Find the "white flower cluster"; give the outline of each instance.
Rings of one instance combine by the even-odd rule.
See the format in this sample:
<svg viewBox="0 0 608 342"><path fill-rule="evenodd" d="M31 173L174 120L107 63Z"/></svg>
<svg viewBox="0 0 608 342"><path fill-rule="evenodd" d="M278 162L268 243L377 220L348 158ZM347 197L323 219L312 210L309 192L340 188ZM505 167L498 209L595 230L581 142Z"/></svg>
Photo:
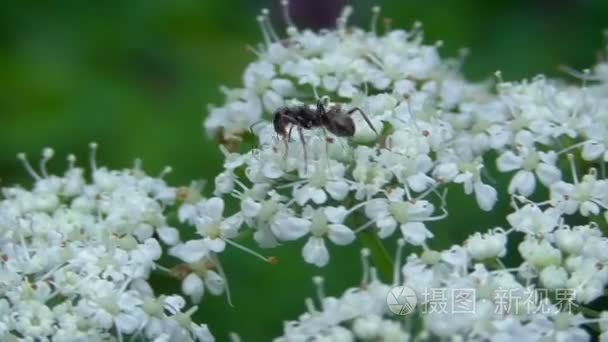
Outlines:
<svg viewBox="0 0 608 342"><path fill-rule="evenodd" d="M400 271L405 280L404 284L427 296L419 296L418 307L426 308L404 316L397 316L389 311L386 298L391 288L400 284L397 280L391 285L384 283L378 279L375 268L370 268L367 259L370 250L364 250L364 277L361 286L348 289L339 297L324 296L321 278L317 278L319 308L311 298L306 301L308 310L298 320L285 323L283 336L276 338L276 342L323 341L383 341L390 342L419 341L448 339L460 341L588 341L590 336L584 325L599 324L600 338L604 341L608 335L608 314L604 313L598 318L589 319L580 314L560 310L559 306L535 293L533 287L522 285L514 274L506 270L489 271L483 264L471 265L464 248L456 246L449 250L441 252L427 250L421 256L411 255ZM461 303L476 309L469 312L456 312L458 303L450 297L463 290L473 290L473 297L461 298ZM491 295L499 290L512 296L496 297ZM531 298L532 302L516 301L515 298ZM421 292L425 288L435 292Z"/></svg>
<svg viewBox="0 0 608 342"><path fill-rule="evenodd" d="M31 190L16 187L4 189L0 209L0 339L83 341L138 339L161 341L214 341L206 325L191 321L197 306L188 308L180 295L156 296L148 280L153 269L168 272L182 281L182 291L197 304L206 292L229 295L226 279L217 255L229 247L240 249L271 263L277 261L238 244L249 232L262 249L305 238L302 255L305 262L321 267L331 260L327 244L350 245L361 233L374 239L398 238L399 244L391 285L407 285L418 294L421 307L433 306L439 299L422 295L431 290L471 289L476 297L467 297L477 310L466 314L428 310L403 318L390 315L385 300L391 286L381 281L367 259L372 251L365 249L363 286L349 289L340 298L326 297L317 277L320 309L308 301L308 312L285 326L285 334L278 341L428 340L451 337L466 340L528 340L587 341L593 328L603 340L608 340L608 314L587 307L604 295L608 280L608 180L604 169L608 158L608 62L576 75L584 81L579 87L541 77L514 83L504 82L498 72L496 82L471 84L459 73L460 59L441 60L438 51L440 44L424 45L420 24L408 30L377 29L380 10L375 7L370 31L346 25L351 8L346 8L335 30L297 31L286 12L287 38L278 38L265 11L258 18L265 44L251 49L259 58L245 69L242 88L224 88L225 105L212 109L204 125L209 135L216 137L225 156L224 170L216 177L213 197L203 198L198 182L179 190L167 186L161 177L147 177L138 165L129 170L115 171L97 167L93 145L90 182L71 156L65 176L48 175L46 166L54 151L45 149L37 172L20 156L36 184ZM429 222L448 220L451 207L447 189L461 186L483 212L493 211L501 190L510 197L513 211L497 214L505 218L503 227L478 230L462 243L436 252ZM172 207L181 223L195 229L195 238L187 239L167 221ZM530 298L535 310L523 310L518 302L495 297L503 291ZM157 264L164 253L184 262L171 270ZM328 133L338 120L348 128L351 118L355 127L339 137ZM272 118L276 112L294 116L285 131ZM575 308L565 310L556 294L565 288L573 293L565 301ZM406 243L412 253L401 268L401 254ZM238 202L235 211L228 210L230 201ZM522 261L512 266L513 257Z"/></svg>
<svg viewBox="0 0 608 342"><path fill-rule="evenodd" d="M475 193L479 206L489 211L496 200L496 191L481 180L481 153L491 146L502 147L509 141L497 127L501 118L492 116L495 112L506 115L504 108L493 103L489 91L483 86L466 83L456 69L458 61L440 61L436 45L422 45L422 32L417 25L411 32L396 30L382 35L346 26L344 16L338 30L316 33L290 28L288 41L268 39L262 51L256 51L260 58L245 70L244 88L227 90L227 103L222 107L213 109L205 124L210 134L218 136L224 142L246 139L251 125L260 147L243 153L231 152L223 147L226 156L225 169L215 180L217 197L230 194L241 201L240 211L223 222L229 234L243 224L255 231L255 239L263 247L271 247L283 242L310 236L302 252L306 261L321 267L329 261L325 238L338 245L351 244L357 231L376 225L380 237L387 238L398 228L408 243L420 246L433 236L424 223L446 217L444 197L439 188L449 182L462 183L467 193ZM379 136L365 123L362 115L353 114L357 131L352 139L333 137L330 142L322 129L304 130L304 142L299 139L278 142L272 124L262 119L262 112L267 119L278 108L302 103L298 99L314 100L313 93L322 92L342 101L345 108L360 108L370 119ZM477 117L492 118L497 125L489 124L476 135L464 136L465 126ZM260 20L268 38L273 36L264 16ZM352 220L364 221L361 227L346 227ZM246 108L247 116L236 108Z"/></svg>
<svg viewBox="0 0 608 342"><path fill-rule="evenodd" d="M224 243L212 247L214 237L229 239L238 231L250 229L260 247L272 247L287 241L308 238L302 252L305 261L318 266L326 265L330 258L326 240L338 245L351 244L363 230L374 232L381 240L398 235L405 243L421 248L421 256L411 255L403 269L404 282L421 293L424 288L468 286L481 293L478 316L425 316L423 333L437 337L460 335L467 338L492 339L553 337L559 340L587 340L590 336L580 326L601 323L603 332L605 319L586 319L571 312L559 312L552 297L541 299L547 314L516 315L511 312L491 313L497 305L487 296L492 290L517 288L524 292L565 288L574 290L573 304L587 304L603 295L608 281L608 240L605 236L608 219L608 182L604 168L608 158L608 63L600 63L593 69L577 74L584 82L579 87L540 76L519 82L504 82L498 72L494 83L472 84L459 75L459 60L442 60L436 50L440 44L424 45L419 25L410 30L388 30L380 35L376 27L380 10L374 10L371 31L347 26L348 8L338 21L336 29L316 32L288 27L286 39L278 39L264 11L259 19L266 42L254 51L259 59L246 68L243 88L225 89L226 104L212 109L204 127L224 145L225 169L215 180L215 204L225 197L235 197L240 203L239 210L225 219L215 217L214 230L199 229L208 248L223 248ZM394 332L395 340L404 340L408 330L393 321L387 321L375 286L369 283L365 289L347 292L342 298L323 302L321 314L312 308L297 324L286 327L286 341L302 341L321 336L345 342L355 338L391 340L383 333ZM473 234L464 243L442 253L430 249L434 235L426 223L448 218L450 206L447 188L462 185L466 194L472 194L481 211L493 211L500 189L511 197L513 213L502 213L506 227ZM271 121L274 113L308 105L314 113L316 101L346 112L358 108L369 118L377 134L356 111L352 116L356 127L353 137L335 137L324 128L294 123L286 137ZM518 251L522 261L517 267L506 267L501 260L509 250ZM489 174L492 170L507 174L510 179L502 188L496 180L506 176ZM303 133L290 136L292 128ZM258 146L247 149L253 139Z"/></svg>
<svg viewBox="0 0 608 342"><path fill-rule="evenodd" d="M166 210L176 200L176 189L167 186L162 179L146 176L137 164L133 169L117 171L97 167L95 161L95 145L92 144L92 181L85 178L83 169L75 166L75 156L69 156L69 168L62 177L47 174L46 165L53 155L53 149L44 149L39 172L32 168L23 155L19 156L36 183L31 190L18 187L4 188L0 209L0 341L122 341L124 337L161 341L215 341L206 325L193 323L190 317L197 307L188 308L184 299L178 295L156 296L148 281L151 271L161 266L156 265L163 253L160 237L170 235L175 230L167 225Z"/></svg>

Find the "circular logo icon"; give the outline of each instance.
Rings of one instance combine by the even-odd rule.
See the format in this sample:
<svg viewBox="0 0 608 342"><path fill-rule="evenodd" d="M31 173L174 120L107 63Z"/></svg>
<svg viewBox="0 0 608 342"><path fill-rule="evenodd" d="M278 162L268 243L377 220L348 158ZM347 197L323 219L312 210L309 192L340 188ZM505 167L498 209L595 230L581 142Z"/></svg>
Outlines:
<svg viewBox="0 0 608 342"><path fill-rule="evenodd" d="M391 312L398 315L405 315L409 314L414 311L414 309L417 303L417 298L416 294L413 289L406 286L399 286L391 289L387 295L386 301L387 305Z"/></svg>

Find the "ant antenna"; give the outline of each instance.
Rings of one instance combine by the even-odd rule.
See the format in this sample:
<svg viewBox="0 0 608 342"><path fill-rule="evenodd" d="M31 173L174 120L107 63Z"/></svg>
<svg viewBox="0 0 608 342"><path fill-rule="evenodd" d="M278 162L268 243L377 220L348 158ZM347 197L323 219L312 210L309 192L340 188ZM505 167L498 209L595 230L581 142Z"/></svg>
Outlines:
<svg viewBox="0 0 608 342"><path fill-rule="evenodd" d="M259 124L266 122L266 120L259 120L255 122L249 126L249 131L253 134L255 135L257 133L253 131L253 128Z"/></svg>

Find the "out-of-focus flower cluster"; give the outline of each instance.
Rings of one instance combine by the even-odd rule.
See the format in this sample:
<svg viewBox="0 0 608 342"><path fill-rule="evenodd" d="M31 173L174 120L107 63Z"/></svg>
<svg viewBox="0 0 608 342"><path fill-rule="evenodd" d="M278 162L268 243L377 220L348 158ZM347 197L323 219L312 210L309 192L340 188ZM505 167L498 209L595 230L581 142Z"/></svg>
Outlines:
<svg viewBox="0 0 608 342"><path fill-rule="evenodd" d="M39 172L33 169L23 155L19 155L35 182L33 188L10 187L2 189L3 198L0 202L0 341L122 341L123 337L159 341L214 341L206 325L193 323L190 317L197 307L187 308L185 299L178 295L156 295L148 281L151 272L159 267L157 263L163 254L162 241L180 238L167 223L167 208L176 201L176 189L167 186L161 178L147 176L137 165L131 169L119 171L96 167L93 144L91 179L85 178L85 170L75 166L75 156L69 156L69 167L63 176L47 174L46 165L53 155L52 149L44 149Z"/></svg>
<svg viewBox="0 0 608 342"><path fill-rule="evenodd" d="M592 69L576 74L580 86L540 76L519 82L504 82L499 71L493 81L474 85L459 74L460 59L441 60L437 51L440 44L425 45L419 25L408 31L387 29L381 34L376 27L380 10L375 10L370 31L347 25L348 8L333 30L315 32L288 27L286 39L278 39L264 13L259 19L266 42L253 51L259 58L245 69L242 89L225 89L226 103L213 109L204 124L208 133L224 143L225 169L215 180L215 202L231 196L240 202L239 210L222 221L228 239L232 230L251 229L260 247L272 247L290 240L307 239L302 251L304 261L322 267L331 260L326 242L348 246L362 231L373 232L380 240L396 236L421 252L409 256L402 272L403 282L420 293L426 288L467 286L486 296L478 298L480 310L475 317L425 315L421 338L459 335L467 338L492 339L553 337L558 340L586 340L590 337L581 325L605 324L605 317L584 318L574 312L560 312L551 296L537 299L548 311L544 314L516 315L511 311L491 314L497 305L487 293L500 289L515 289L536 294L536 289L571 289L573 303L585 305L603 296L608 280L608 239L604 236L608 225L608 182L605 167L608 157L608 64L600 63ZM284 340L301 341L323 336L348 341L355 338L391 340L386 333L401 341L412 332L412 325L402 327L397 319L387 320L374 283L323 304L320 312L312 308L298 323L287 325ZM512 213L498 213L504 217L504 227L480 227L467 240L442 253L432 249L434 235L427 223L449 219L450 201L447 188L461 185L481 211L493 211L501 190L510 199ZM369 118L378 135L366 124L362 115L352 114L356 128L354 137L333 137L322 127L304 127L304 136L283 137L272 124L273 112L301 105L314 105L321 97L328 97L345 111L359 107ZM523 261L514 267L503 264L509 250ZM252 149L243 148L253 139L258 144Z"/></svg>

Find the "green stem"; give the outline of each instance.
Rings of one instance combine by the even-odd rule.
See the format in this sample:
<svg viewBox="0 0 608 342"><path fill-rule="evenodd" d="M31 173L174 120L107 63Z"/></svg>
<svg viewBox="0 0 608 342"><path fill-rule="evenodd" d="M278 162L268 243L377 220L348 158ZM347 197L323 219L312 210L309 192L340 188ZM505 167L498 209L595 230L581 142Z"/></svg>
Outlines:
<svg viewBox="0 0 608 342"><path fill-rule="evenodd" d="M378 236L373 231L365 230L358 234L361 244L370 250L373 263L379 271L381 277L390 284L393 280L393 262L392 258L387 251Z"/></svg>

